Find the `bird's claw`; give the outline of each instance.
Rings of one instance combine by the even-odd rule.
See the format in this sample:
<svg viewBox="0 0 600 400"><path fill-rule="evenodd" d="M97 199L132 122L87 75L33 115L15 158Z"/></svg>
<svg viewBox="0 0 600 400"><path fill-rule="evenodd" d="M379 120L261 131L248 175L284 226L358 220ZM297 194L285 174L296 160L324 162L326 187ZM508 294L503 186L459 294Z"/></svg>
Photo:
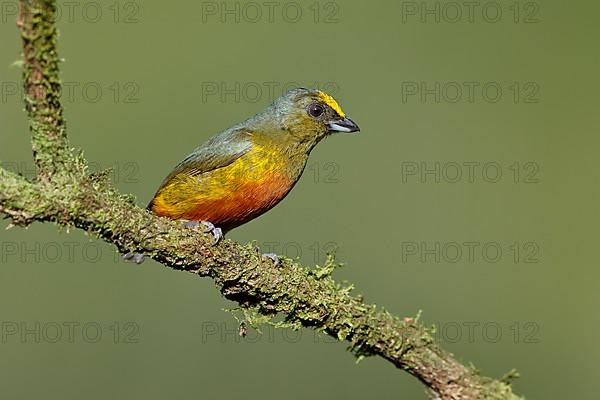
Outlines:
<svg viewBox="0 0 600 400"><path fill-rule="evenodd" d="M201 232L205 233L212 233L214 240L212 245L217 245L224 236L221 228L215 227L211 222L207 221L185 221L184 226L188 228L197 230L200 226L204 226L206 229Z"/></svg>
<svg viewBox="0 0 600 400"><path fill-rule="evenodd" d="M122 258L124 262L133 262L138 265L139 265L143 263L145 259L145 255L144 254L136 253L128 253L122 256Z"/></svg>
<svg viewBox="0 0 600 400"><path fill-rule="evenodd" d="M274 253L263 253L262 255L263 259L269 259L273 261L274 266L278 266L280 263L279 257Z"/></svg>

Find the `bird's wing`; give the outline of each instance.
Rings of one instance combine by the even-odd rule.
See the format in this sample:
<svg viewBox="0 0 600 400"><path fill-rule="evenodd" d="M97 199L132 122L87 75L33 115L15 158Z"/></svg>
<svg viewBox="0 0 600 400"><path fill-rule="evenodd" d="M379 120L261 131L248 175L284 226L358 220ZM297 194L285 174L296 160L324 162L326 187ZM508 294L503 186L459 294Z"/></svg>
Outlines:
<svg viewBox="0 0 600 400"><path fill-rule="evenodd" d="M249 151L252 147L251 135L247 130L241 129L234 129L222 133L212 138L194 150L191 154L178 164L161 185L162 188L175 177L182 174L190 176L197 176L229 165Z"/></svg>

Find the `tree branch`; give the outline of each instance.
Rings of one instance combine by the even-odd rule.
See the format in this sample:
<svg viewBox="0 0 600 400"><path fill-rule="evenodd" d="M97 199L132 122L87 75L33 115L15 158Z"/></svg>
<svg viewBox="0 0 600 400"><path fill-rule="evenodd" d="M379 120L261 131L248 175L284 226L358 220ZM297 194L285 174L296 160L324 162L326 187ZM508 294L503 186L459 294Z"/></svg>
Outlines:
<svg viewBox="0 0 600 400"><path fill-rule="evenodd" d="M57 32L55 25L56 9L53 1L41 0L34 1L20 1L20 11L17 23L21 33L23 49L23 78L25 107L28 114L32 136L32 147L39 180L49 180L54 175L67 171L67 165L71 161L62 109L60 102L61 87L59 75L59 60L56 48Z"/></svg>
<svg viewBox="0 0 600 400"><path fill-rule="evenodd" d="M34 222L51 221L61 225L81 228L113 244L122 252L137 252L146 254L164 265L214 279L223 296L266 316L284 315L290 326L315 328L341 340L349 341L351 350L358 356L380 356L419 379L440 399L518 399L507 383L482 376L472 368L463 365L435 343L429 330L412 318L401 320L381 308L363 302L362 297L350 295L351 288L341 286L330 277L336 263L329 257L325 266L310 269L284 257L278 267L263 259L254 247L225 240L218 246L211 246L212 236L181 227L180 223L157 217L135 206L132 198L117 192L110 182L107 173L91 174L87 172L85 159L69 149L59 96L60 88L53 1L43 0L20 0L21 12L18 22L23 40L25 102L32 134L32 146L39 175L37 182L29 182L22 177L0 169L0 211L16 225L25 226Z"/></svg>

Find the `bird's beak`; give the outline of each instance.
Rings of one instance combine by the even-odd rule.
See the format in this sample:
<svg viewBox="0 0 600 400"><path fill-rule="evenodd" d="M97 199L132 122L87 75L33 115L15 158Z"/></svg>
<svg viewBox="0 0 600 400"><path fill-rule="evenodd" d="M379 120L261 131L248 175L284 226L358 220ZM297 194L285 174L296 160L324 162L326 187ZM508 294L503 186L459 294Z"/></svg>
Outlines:
<svg viewBox="0 0 600 400"><path fill-rule="evenodd" d="M329 122L329 126L330 132L342 132L346 133L359 132L360 130L359 126L355 122L349 118L346 117L344 118Z"/></svg>

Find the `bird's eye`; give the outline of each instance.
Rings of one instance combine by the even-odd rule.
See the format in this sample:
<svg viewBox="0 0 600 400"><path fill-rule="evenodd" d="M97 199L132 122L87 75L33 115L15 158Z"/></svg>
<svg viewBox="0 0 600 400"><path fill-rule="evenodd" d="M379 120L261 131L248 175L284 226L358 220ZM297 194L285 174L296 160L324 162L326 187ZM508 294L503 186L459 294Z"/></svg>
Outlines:
<svg viewBox="0 0 600 400"><path fill-rule="evenodd" d="M320 117L324 112L325 111L324 106L318 103L312 103L308 108L308 112L311 117L316 118Z"/></svg>

